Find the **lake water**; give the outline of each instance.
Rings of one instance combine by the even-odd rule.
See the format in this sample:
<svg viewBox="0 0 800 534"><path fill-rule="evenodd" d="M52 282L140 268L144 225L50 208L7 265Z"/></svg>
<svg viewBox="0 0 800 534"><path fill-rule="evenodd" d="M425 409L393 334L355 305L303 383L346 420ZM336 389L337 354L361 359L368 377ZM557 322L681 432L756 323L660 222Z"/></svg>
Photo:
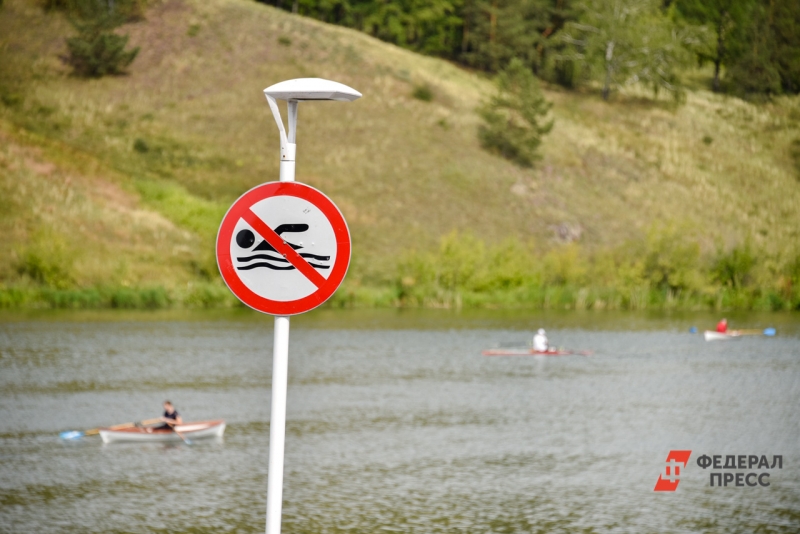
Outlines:
<svg viewBox="0 0 800 534"><path fill-rule="evenodd" d="M711 343L687 332L689 326L711 327L715 316L686 314L567 313L387 311L323 311L292 320L284 493L283 533L464 532L799 532L800 524L800 315L742 315L730 318L735 327L778 327L778 336ZM246 311L197 313L33 313L0 315L0 532L263 532L265 522L272 332L271 320ZM64 443L57 432L159 417L162 400L172 399L186 421L224 418L229 425L223 439L181 444L102 444L97 436ZM704 455L783 455L782 468L752 470L769 473L770 487L709 487L710 474L696 463ZM527 340L530 330L542 325L555 345L595 351L592 356L486 358L481 349ZM676 492L653 492L670 449L693 451Z"/></svg>

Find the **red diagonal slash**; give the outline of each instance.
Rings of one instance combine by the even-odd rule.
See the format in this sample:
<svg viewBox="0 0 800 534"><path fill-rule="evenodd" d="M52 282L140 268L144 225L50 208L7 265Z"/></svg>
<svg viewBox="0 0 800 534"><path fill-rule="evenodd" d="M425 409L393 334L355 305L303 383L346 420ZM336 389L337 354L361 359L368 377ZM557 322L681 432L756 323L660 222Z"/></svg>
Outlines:
<svg viewBox="0 0 800 534"><path fill-rule="evenodd" d="M328 281L320 274L303 258L251 210L245 210L241 217L264 239L279 253L283 256L319 289Z"/></svg>

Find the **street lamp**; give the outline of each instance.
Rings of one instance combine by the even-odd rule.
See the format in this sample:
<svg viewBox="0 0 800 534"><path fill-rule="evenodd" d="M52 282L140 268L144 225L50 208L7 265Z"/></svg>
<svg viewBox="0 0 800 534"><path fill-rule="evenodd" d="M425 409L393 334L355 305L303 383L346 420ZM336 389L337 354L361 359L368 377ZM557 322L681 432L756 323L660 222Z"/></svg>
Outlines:
<svg viewBox="0 0 800 534"><path fill-rule="evenodd" d="M347 102L353 101L361 97L361 93L341 83L318 78L300 78L280 82L265 89L264 92L279 129L281 154L280 165L280 181L294 181L296 148L297 110L300 101L323 101L327 100ZM287 136L276 100L286 100L288 104L288 115L289 131Z"/></svg>
<svg viewBox="0 0 800 534"><path fill-rule="evenodd" d="M278 126L280 137L280 182L293 182L295 177L297 111L299 102L304 101L332 100L346 102L355 100L363 96L359 92L338 82L317 78L302 78L283 81L266 88L264 92ZM281 523L283 470L288 363L288 352L290 320L288 316L275 316L274 333L269 459L266 534L280 534ZM277 103L278 99L287 101L289 130L287 136Z"/></svg>

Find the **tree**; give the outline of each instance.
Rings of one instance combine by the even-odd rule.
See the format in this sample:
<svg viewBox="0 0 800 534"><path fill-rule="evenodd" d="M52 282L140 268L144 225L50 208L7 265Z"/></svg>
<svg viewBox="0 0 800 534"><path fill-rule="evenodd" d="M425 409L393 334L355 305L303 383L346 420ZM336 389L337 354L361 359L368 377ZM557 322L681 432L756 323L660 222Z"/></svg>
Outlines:
<svg viewBox="0 0 800 534"><path fill-rule="evenodd" d="M771 11L770 18L775 44L774 59L781 78L782 89L786 92L795 94L800 93L800 3L795 0L777 0L770 3Z"/></svg>
<svg viewBox="0 0 800 534"><path fill-rule="evenodd" d="M384 40L425 53L448 56L457 48L459 41L458 33L462 25L462 20L458 14L462 7L462 0L402 0L400 1L388 1L366 2L361 9L364 31Z"/></svg>
<svg viewBox="0 0 800 534"><path fill-rule="evenodd" d="M142 0L48 0L46 8L63 10L79 34L66 40L69 54L65 59L66 63L70 64L76 73L83 76L94 77L121 73L135 58L139 51L138 47L125 51L129 36L115 34L113 30L127 21L142 18Z"/></svg>
<svg viewBox="0 0 800 534"><path fill-rule="evenodd" d="M560 46L552 38L573 15L575 0L255 0L327 22L357 29L381 39L423 53L445 57L485 70L495 72L504 67L512 57L519 57L540 76L550 48ZM48 2L63 2L72 0L41 0Z"/></svg>
<svg viewBox="0 0 800 534"><path fill-rule="evenodd" d="M550 0L480 0L468 4L464 19L468 18L470 31L467 37L461 59L468 64L484 70L496 72L503 68L514 57L521 59L527 66L537 68L537 47L542 40L541 33L549 21L548 12Z"/></svg>
<svg viewBox="0 0 800 534"><path fill-rule="evenodd" d="M795 0L757 0L752 6L746 17L746 22L738 26L731 46L728 72L732 91L744 95L769 95L800 92L800 3Z"/></svg>
<svg viewBox="0 0 800 534"><path fill-rule="evenodd" d="M721 67L728 64L731 57L731 47L735 48L735 41L737 34L737 29L742 26L753 6L755 0L676 0L675 5L677 13L687 21L707 26L713 32L713 38L705 41L694 49L701 61L711 61L714 65L714 76L712 84L713 90L718 92L720 88L720 79Z"/></svg>
<svg viewBox="0 0 800 534"><path fill-rule="evenodd" d="M589 77L602 79L604 100L608 99L612 87L639 82L649 85L656 93L663 88L677 96L680 92L675 71L687 61L688 57L685 46L691 39L662 13L660 0L587 0L583 5L577 22L568 22L561 34L561 40L570 45L570 51L561 56L565 59L572 60L582 65Z"/></svg>
<svg viewBox="0 0 800 534"><path fill-rule="evenodd" d="M80 35L67 39L69 54L67 61L73 68L76 73L88 77L101 77L107 75L120 74L135 58L139 51L139 47L129 50L125 50L128 39L127 35L123 36L112 33L101 25L92 23L84 23L77 25Z"/></svg>
<svg viewBox="0 0 800 534"><path fill-rule="evenodd" d="M497 80L497 92L479 109L479 113L484 122L479 128L479 138L483 147L499 154L523 166L529 166L540 157L537 152L542 136L551 130L554 122L545 120L551 106L545 99L533 74L519 58L513 58L505 70L499 73Z"/></svg>
<svg viewBox="0 0 800 534"><path fill-rule="evenodd" d="M552 37L563 25L570 15L573 2L569 0L469 0L465 2L463 11L462 48L459 58L462 62L489 71L497 71L504 67L514 57L522 59L524 63L536 72L541 73L548 50L552 44Z"/></svg>
<svg viewBox="0 0 800 534"><path fill-rule="evenodd" d="M675 0L676 11L685 20L709 26L715 38L695 49L701 60L711 60L714 64L713 90L721 90L721 67L727 67L726 80L732 92L744 95L761 94L795 93L800 92L800 3L795 0Z"/></svg>
<svg viewBox="0 0 800 534"><path fill-rule="evenodd" d="M260 0L256 0L262 3L266 3L327 22L354 28L389 42L428 54L452 57L460 46L462 21L460 15L463 10L463 0Z"/></svg>
<svg viewBox="0 0 800 534"><path fill-rule="evenodd" d="M740 25L736 30L737 38L733 43L729 60L728 77L731 83L730 91L744 96L757 94L764 95L780 94L781 90L781 78L773 58L775 46L774 40L770 30L767 10L760 5L756 5L749 11L747 24Z"/></svg>

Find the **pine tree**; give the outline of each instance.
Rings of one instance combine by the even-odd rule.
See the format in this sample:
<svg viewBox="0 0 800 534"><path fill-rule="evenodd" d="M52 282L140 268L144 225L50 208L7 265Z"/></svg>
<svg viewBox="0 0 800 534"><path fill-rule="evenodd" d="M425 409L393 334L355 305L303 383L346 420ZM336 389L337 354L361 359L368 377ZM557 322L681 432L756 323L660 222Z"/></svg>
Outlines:
<svg viewBox="0 0 800 534"><path fill-rule="evenodd" d="M389 2L365 2L359 6L363 30L379 38L420 52L437 55L450 56L460 43L459 34L462 23L459 13L462 9L463 0L402 0Z"/></svg>
<svg viewBox="0 0 800 534"><path fill-rule="evenodd" d="M536 72L541 72L545 62L546 53L552 42L551 37L562 27L570 12L572 2L568 0L472 0L465 3L463 14L464 23L462 47L459 59L468 64L484 70L497 71L504 67L514 57L519 58Z"/></svg>
<svg viewBox="0 0 800 534"><path fill-rule="evenodd" d="M479 109L479 113L484 122L479 128L479 138L483 147L523 166L529 166L540 157L537 152L542 136L551 130L554 122L546 120L551 104L545 100L538 83L530 70L517 58L513 58L505 70L499 73L497 80L497 92Z"/></svg>
<svg viewBox="0 0 800 534"><path fill-rule="evenodd" d="M291 0L255 0L327 22L354 28L389 42L424 53L450 58L487 71L496 72L508 63L512 57L519 57L541 76L550 48L561 46L551 38L573 16L575 0ZM62 2L71 0L42 0L53 2Z"/></svg>
<svg viewBox="0 0 800 534"><path fill-rule="evenodd" d="M103 0L71 0L68 13L71 22L78 31L78 35L67 39L69 54L66 60L78 75L90 77L100 77L105 75L120 74L135 58L139 51L138 47L125 51L129 36L113 33L114 29L133 16L134 8L138 8L139 4L136 0L123 1Z"/></svg>

